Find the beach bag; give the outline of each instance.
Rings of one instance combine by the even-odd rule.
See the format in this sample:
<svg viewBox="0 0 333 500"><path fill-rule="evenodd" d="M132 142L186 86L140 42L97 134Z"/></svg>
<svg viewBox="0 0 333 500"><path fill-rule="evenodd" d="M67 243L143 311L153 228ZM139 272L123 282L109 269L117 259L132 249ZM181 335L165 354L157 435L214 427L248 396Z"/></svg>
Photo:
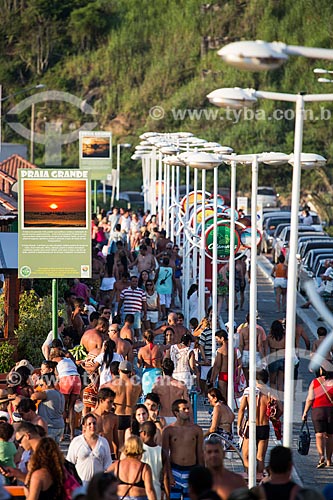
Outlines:
<svg viewBox="0 0 333 500"><path fill-rule="evenodd" d="M277 441L282 439L282 424L280 420L282 413L279 408L279 406L277 400L273 398L272 399L268 393L269 400L267 404L266 410L266 414L267 416L270 420L273 426Z"/></svg>
<svg viewBox="0 0 333 500"><path fill-rule="evenodd" d="M94 382L93 380L83 391L83 397L82 399L84 406L91 408L95 408L96 405L98 400L97 398L98 388L99 383Z"/></svg>
<svg viewBox="0 0 333 500"><path fill-rule="evenodd" d="M308 455L310 446L311 438L310 433L307 422L308 421L304 420L302 425L298 439L298 450L297 450L300 455Z"/></svg>
<svg viewBox="0 0 333 500"><path fill-rule="evenodd" d="M79 482L74 476L75 475L71 474L65 466L64 469L65 477L64 486L65 494L64 496L65 500L71 500L72 498L72 494L75 490L81 486Z"/></svg>

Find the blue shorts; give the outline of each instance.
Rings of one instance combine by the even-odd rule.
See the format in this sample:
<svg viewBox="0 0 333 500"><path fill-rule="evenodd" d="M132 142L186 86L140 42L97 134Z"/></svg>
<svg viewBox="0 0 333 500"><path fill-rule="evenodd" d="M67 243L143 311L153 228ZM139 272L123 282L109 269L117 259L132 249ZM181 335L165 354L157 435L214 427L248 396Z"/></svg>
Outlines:
<svg viewBox="0 0 333 500"><path fill-rule="evenodd" d="M188 479L190 471L196 465L190 466L180 466L171 462L171 469L173 477L175 481L175 486L171 487L170 492L170 500L190 500L188 489Z"/></svg>

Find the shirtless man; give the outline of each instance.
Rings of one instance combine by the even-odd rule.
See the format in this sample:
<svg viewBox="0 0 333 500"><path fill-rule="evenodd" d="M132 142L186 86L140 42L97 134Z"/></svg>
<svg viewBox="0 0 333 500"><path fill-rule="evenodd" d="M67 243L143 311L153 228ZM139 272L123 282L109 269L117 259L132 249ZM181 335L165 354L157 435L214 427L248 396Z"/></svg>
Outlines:
<svg viewBox="0 0 333 500"><path fill-rule="evenodd" d="M262 473L264 469L265 460L269 439L269 418L266 413L268 401L274 397L278 403L279 412L282 414L282 407L276 396L272 394L272 390L267 385L269 377L267 370L263 370L256 371L256 396L257 400L256 407L256 432L257 454L257 469L258 473ZM243 434L243 426L245 411L248 407L249 388L246 388L242 397L238 414L238 420L237 427L239 436L244 438L243 441L242 451L244 464L247 469L248 467L249 439L248 426L244 435Z"/></svg>
<svg viewBox="0 0 333 500"><path fill-rule="evenodd" d="M246 488L247 486L245 481L242 476L229 470L224 467L224 455L223 444L219 438L213 436L204 442L204 454L205 464L212 474L213 478L213 489L219 496L223 500L227 500L233 491L239 488Z"/></svg>
<svg viewBox="0 0 333 500"><path fill-rule="evenodd" d="M154 330L154 334L157 335L163 333L164 333L165 329L169 327L172 327L175 333L172 340L172 344L176 344L180 343L181 339L184 334L186 334L190 333L188 329L184 326L178 323L178 318L176 313L172 312L169 312L167 320L167 324L163 325L159 328Z"/></svg>
<svg viewBox="0 0 333 500"><path fill-rule="evenodd" d="M119 354L123 356L123 358L128 360L133 363L133 350L131 344L127 341L120 338L120 325L114 323L112 324L111 324L108 331L109 333L109 338L115 342L116 346L116 350L117 354Z"/></svg>
<svg viewBox="0 0 333 500"><path fill-rule="evenodd" d="M120 338L129 341L133 346L134 340L134 331L133 327L134 323L134 315L129 313L130 314L126 314L124 320L124 324L120 331Z"/></svg>
<svg viewBox="0 0 333 500"><path fill-rule="evenodd" d="M118 456L119 445L118 436L118 417L112 412L115 397L115 393L109 388L101 388L97 395L98 405L92 413L93 413L97 420L97 433L106 438L109 444L112 458L114 461Z"/></svg>
<svg viewBox="0 0 333 500"><path fill-rule="evenodd" d="M237 330L239 337L239 348L242 354L242 365L245 376L248 384L249 378L249 323L250 319L248 313L246 317L246 322L241 325ZM263 327L257 324L256 326L257 338L257 348L256 359L257 369L261 368L262 360L266 358L267 352L267 337Z"/></svg>
<svg viewBox="0 0 333 500"><path fill-rule="evenodd" d="M166 231L162 229L162 230L158 232L158 236L155 244L156 254L158 254L165 251L168 243L171 243L171 240L168 238L166 238Z"/></svg>
<svg viewBox="0 0 333 500"><path fill-rule="evenodd" d="M147 247L144 243L140 247L138 256L137 257L133 263L129 265L130 270L131 269L135 266L137 266L138 272L139 273L140 273L145 270L151 273L156 270L155 269L156 265L154 256L150 253L147 252Z"/></svg>
<svg viewBox="0 0 333 500"><path fill-rule="evenodd" d="M203 465L203 433L201 427L195 424L191 423L190 406L188 402L184 399L178 399L172 403L172 410L177 421L163 429L162 438L162 447L170 457L171 466L174 482L171 486L171 498L180 498L183 494L183 498L188 498L188 476L191 468L196 465Z"/></svg>
<svg viewBox="0 0 333 500"><path fill-rule="evenodd" d="M216 343L220 346L217 351L215 360L210 380L211 385L214 386L216 380L218 377L218 386L221 392L225 399L227 399L228 373L228 334L224 330L220 330L215 333Z"/></svg>
<svg viewBox="0 0 333 500"><path fill-rule="evenodd" d="M84 323L81 314L82 314L84 310L85 302L83 298L79 297L77 297L73 302L74 309L71 316L71 324L73 328L79 337L80 338L82 337L84 330Z"/></svg>
<svg viewBox="0 0 333 500"><path fill-rule="evenodd" d="M79 344L83 345L88 354L95 349L102 350L103 341L107 339L108 326L108 322L106 318L100 317L97 321L96 327L92 329L86 331L83 335Z"/></svg>
<svg viewBox="0 0 333 500"><path fill-rule="evenodd" d="M121 277L121 279L116 281L113 288L111 292L110 300L113 305L114 309L116 312L118 308L118 304L120 300L120 294L122 291L130 286L129 275L130 274L126 273Z"/></svg>
<svg viewBox="0 0 333 500"><path fill-rule="evenodd" d="M35 401L27 398L22 398L19 402L17 406L17 411L21 417L23 421L29 422L35 425L39 425L44 429L46 434L48 433L48 428L47 424L43 418L36 414L36 405Z"/></svg>
<svg viewBox="0 0 333 500"><path fill-rule="evenodd" d="M132 377L132 364L128 361L122 361L119 365L119 378L115 377L112 381L104 386L111 389L115 394L115 398L114 403L116 407L115 414L118 415L118 430L119 446L122 447L124 440L124 434L126 429L130 427L131 423L131 416L135 405L142 391L142 387L137 378L138 377Z"/></svg>
<svg viewBox="0 0 333 500"><path fill-rule="evenodd" d="M167 425L175 422L176 418L172 412L172 403L179 399L189 401L188 391L184 383L173 378L172 376L174 369L174 362L169 358L165 358L162 364L163 376L158 378L152 388L152 392L157 394L160 399L160 416L164 417Z"/></svg>
<svg viewBox="0 0 333 500"><path fill-rule="evenodd" d="M171 242L167 244L165 250L155 256L158 262L162 262L162 261L164 257L168 257L169 259L169 266L173 268L171 269L175 270L176 267L175 256L173 252L173 245Z"/></svg>

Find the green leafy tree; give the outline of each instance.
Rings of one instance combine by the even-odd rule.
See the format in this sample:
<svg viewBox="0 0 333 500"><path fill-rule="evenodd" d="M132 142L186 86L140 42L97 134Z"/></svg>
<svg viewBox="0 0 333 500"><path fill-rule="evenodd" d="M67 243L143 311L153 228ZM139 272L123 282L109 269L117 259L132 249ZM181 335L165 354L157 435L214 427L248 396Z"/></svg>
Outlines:
<svg viewBox="0 0 333 500"><path fill-rule="evenodd" d="M33 366L39 366L43 358L41 351L41 347L46 337L52 326L52 303L50 295L41 298L36 295L34 291L21 293L19 304L19 327L15 332L18 342L18 352L19 358L25 358L29 360Z"/></svg>

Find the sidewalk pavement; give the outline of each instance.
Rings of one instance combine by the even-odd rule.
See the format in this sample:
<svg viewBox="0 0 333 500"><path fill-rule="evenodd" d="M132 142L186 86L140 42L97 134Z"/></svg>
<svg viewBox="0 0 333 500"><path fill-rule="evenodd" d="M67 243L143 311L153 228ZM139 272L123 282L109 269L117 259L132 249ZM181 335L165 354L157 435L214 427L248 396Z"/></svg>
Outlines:
<svg viewBox="0 0 333 500"><path fill-rule="evenodd" d="M295 395L293 434L293 444L292 448L295 471L300 481L304 487L314 488L321 491L327 483L333 483L333 467L326 467L322 469L317 469L318 455L316 450L314 429L313 428L311 418L307 419L311 434L311 444L308 456L300 456L297 451L298 441L298 437L302 423L301 419L308 389L311 381L314 377L308 370L309 357L305 353L300 362L299 375ZM268 331L267 316L261 309L268 299L268 295L272 297L272 301L274 301L273 279L271 276L272 265L267 258L263 256L258 256L258 294L259 314L264 321L259 321ZM300 306L306 302L302 295L297 292L297 323L303 326L308 336L311 343L317 338L316 331L319 326L328 326L323 322L317 321L318 313L312 308L302 310ZM275 302L272 302L272 309L275 310Z"/></svg>

